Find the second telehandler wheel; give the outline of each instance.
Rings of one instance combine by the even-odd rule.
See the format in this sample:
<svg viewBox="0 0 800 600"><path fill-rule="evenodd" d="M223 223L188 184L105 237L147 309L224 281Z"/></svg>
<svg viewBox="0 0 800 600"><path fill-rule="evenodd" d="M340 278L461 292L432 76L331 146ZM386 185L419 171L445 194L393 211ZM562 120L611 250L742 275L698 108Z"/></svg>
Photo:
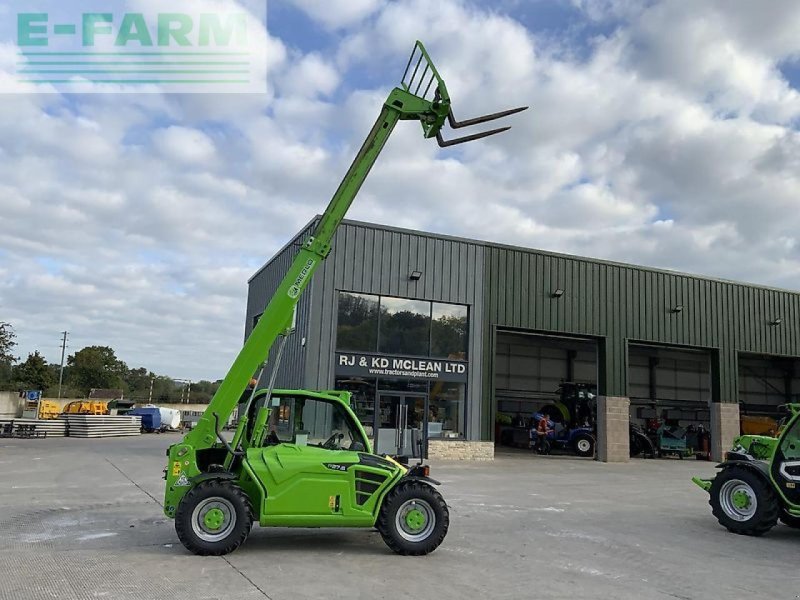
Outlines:
<svg viewBox="0 0 800 600"><path fill-rule="evenodd" d="M426 483L414 480L398 484L384 500L377 524L377 528L386 544L397 554L417 556L428 554L437 548L443 540L449 527L449 510L441 494Z"/></svg>
<svg viewBox="0 0 800 600"><path fill-rule="evenodd" d="M796 529L800 529L800 517L789 514L785 509L781 509L779 518L781 522L788 526Z"/></svg>
<svg viewBox="0 0 800 600"><path fill-rule="evenodd" d="M777 524L779 516L780 506L774 491L759 475L746 468L733 466L725 468L717 475L712 484L709 501L714 515L723 526L733 533L754 536L761 536Z"/></svg>
<svg viewBox="0 0 800 600"><path fill-rule="evenodd" d="M185 495L178 506L175 517L175 528L180 540L186 548L195 554L205 556L218 556L232 552L242 544L249 534L252 526L252 510L249 499L243 490L233 483L220 480L211 480L200 483Z"/></svg>

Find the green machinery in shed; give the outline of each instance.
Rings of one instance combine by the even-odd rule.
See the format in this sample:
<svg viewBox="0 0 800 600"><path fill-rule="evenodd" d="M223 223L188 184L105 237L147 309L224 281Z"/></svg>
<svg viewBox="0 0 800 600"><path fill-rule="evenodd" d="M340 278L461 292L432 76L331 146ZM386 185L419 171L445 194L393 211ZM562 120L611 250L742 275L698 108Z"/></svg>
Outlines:
<svg viewBox="0 0 800 600"><path fill-rule="evenodd" d="M178 536L188 549L198 554L219 555L233 551L247 538L254 518L261 526L322 527L377 527L387 544L397 553L417 555L433 551L445 537L450 519L446 503L432 485L427 466L420 464L407 468L390 457L376 455L350 406L350 394L344 391L274 390L275 376L287 336L291 334L297 302L321 262L329 255L334 234L399 120L419 121L425 138L436 138L442 148L507 131L508 126L446 141L440 133L446 122L454 129L485 123L526 109L518 108L460 122L454 118L448 90L421 42L416 43L400 86L391 91L378 118L318 224L313 235L305 241L196 427L168 451L164 513L174 519ZM281 336L268 389L254 389L240 406L238 426L230 442L220 432L236 407L254 373L263 374L271 348Z"/></svg>

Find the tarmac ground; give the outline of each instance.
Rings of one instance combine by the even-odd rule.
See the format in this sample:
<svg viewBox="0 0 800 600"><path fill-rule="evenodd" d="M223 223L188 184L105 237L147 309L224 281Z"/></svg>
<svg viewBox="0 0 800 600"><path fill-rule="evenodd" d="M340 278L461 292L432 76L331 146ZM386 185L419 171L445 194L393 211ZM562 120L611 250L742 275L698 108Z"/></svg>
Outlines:
<svg viewBox="0 0 800 600"><path fill-rule="evenodd" d="M233 554L220 558L192 556L178 541L172 522L161 513L165 448L179 439L174 434L96 440L65 438L0 441L0 599L192 599L399 599L540 598L689 599L767 597L774 599L800 599L800 532L780 524L762 539L731 535L712 518L705 493L690 482L691 475L713 475L714 464L684 460L639 460L613 465L568 457L541 457L522 452L502 452L493 463L432 462L432 476L438 479L451 511L451 527L442 547L427 557L394 556L374 530L303 530L254 528L247 542Z"/></svg>

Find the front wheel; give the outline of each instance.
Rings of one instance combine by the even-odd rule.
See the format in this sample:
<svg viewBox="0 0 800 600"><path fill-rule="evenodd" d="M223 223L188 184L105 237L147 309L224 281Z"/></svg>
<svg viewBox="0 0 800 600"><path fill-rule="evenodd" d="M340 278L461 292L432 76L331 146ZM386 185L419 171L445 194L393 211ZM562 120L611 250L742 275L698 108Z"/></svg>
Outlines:
<svg viewBox="0 0 800 600"><path fill-rule="evenodd" d="M585 434L581 434L574 439L573 444L573 450L578 456L585 457L590 457L594 456L595 448L595 440L591 435Z"/></svg>
<svg viewBox="0 0 800 600"><path fill-rule="evenodd" d="M716 476L712 484L709 501L714 515L722 525L732 532L743 535L758 536L762 535L776 525L779 517L779 503L774 491L759 475L747 469L739 467L730 467L725 469Z"/></svg>
<svg viewBox="0 0 800 600"><path fill-rule="evenodd" d="M402 555L425 555L436 549L441 543L446 535L449 525L449 513L448 508L440 493L429 485L419 481L409 481L398 484L385 499L378 519L377 528L386 544L395 552Z"/></svg>
<svg viewBox="0 0 800 600"><path fill-rule="evenodd" d="M199 484L184 496L177 509L175 519L175 528L180 540L186 548L195 554L205 556L211 555L218 556L232 552L242 544L249 534L252 526L252 511L248 497L243 490L233 483L219 480L210 480Z"/></svg>
<svg viewBox="0 0 800 600"><path fill-rule="evenodd" d="M788 526L796 529L800 529L800 517L790 514L786 509L782 509L779 518L781 522Z"/></svg>

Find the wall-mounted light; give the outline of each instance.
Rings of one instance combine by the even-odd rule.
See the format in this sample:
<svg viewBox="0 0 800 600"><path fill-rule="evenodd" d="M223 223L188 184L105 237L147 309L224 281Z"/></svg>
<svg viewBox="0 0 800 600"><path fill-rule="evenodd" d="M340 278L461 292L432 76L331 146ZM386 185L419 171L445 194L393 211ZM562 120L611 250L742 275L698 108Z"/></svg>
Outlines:
<svg viewBox="0 0 800 600"><path fill-rule="evenodd" d="M559 298L563 296L565 292L562 288L557 288L551 293L551 297L555 298Z"/></svg>
<svg viewBox="0 0 800 600"><path fill-rule="evenodd" d="M782 322L782 318L780 317L776 317L778 318L774 318L770 323L771 326L777 326L781 324Z"/></svg>
<svg viewBox="0 0 800 600"><path fill-rule="evenodd" d="M675 313L680 313L683 311L684 307L683 305L677 305L673 307L670 312Z"/></svg>
<svg viewBox="0 0 800 600"><path fill-rule="evenodd" d="M414 281L419 281L421 278L423 273L420 271L415 270L411 272L409 276L409 280Z"/></svg>

